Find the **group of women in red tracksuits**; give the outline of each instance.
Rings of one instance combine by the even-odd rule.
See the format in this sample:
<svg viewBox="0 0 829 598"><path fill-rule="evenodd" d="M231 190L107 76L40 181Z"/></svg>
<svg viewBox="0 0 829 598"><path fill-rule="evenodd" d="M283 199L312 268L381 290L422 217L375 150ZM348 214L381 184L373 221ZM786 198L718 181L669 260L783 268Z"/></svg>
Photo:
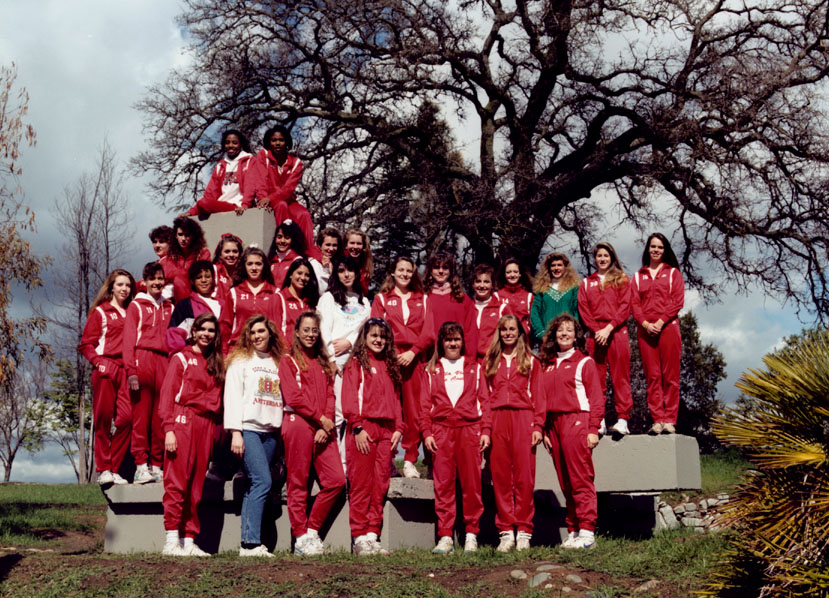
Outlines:
<svg viewBox="0 0 829 598"><path fill-rule="evenodd" d="M206 556L194 541L200 530L197 509L214 443L238 457L249 483L243 499L241 556L273 556L262 544L261 527L274 459L283 453L287 471L288 511L297 554L319 554L323 548L319 532L347 484L354 549L359 554L381 554L382 507L398 446L403 450L403 476L417 479L421 446L434 481L439 554L454 550L456 482L463 491L465 550L476 550L481 513L481 464L486 461L492 474L501 551L528 549L532 533L535 450L542 443L552 455L567 502L568 548L592 547L597 518L591 451L605 432L604 399L607 367L613 384L617 419L611 430L624 436L632 407L627 319L633 315L646 376L653 433L674 433L678 408L681 342L677 317L683 304L684 284L668 240L658 232L647 239L640 270L628 277L610 243L599 243L594 250L596 271L581 281L564 254L548 254L533 280L517 260L507 259L497 271L485 263L473 269L470 295L465 294L453 253L438 251L429 256L422 279L414 259L394 258L370 306L366 296L373 268L369 239L363 231L323 228L313 240L310 215L295 199L303 164L288 152L292 142L287 128L269 128L255 157L240 131L226 131L221 140L224 154L192 216L258 207L273 210L278 226L270 252L223 234L211 259L199 223L185 215L149 234L160 260L146 265L139 283L123 269L109 275L92 307L79 349L95 367L92 375L96 467L100 484L126 484L118 470L128 449L136 462L135 484L164 480L165 555ZM312 470L322 486L309 511L308 489Z"/></svg>

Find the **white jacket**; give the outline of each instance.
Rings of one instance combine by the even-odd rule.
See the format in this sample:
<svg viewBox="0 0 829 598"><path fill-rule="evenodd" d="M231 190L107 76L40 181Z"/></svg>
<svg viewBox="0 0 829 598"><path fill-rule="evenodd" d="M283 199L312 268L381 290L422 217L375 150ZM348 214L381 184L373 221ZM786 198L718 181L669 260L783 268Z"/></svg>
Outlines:
<svg viewBox="0 0 829 598"><path fill-rule="evenodd" d="M334 361L341 370L350 356L350 350L334 358L333 339L346 338L353 346L356 341L360 327L370 316L371 308L367 298L363 297L362 302L358 302L358 297L356 293L347 293L347 299L345 307L338 305L329 291L321 296L317 306L317 310L321 318L320 334L333 361Z"/></svg>

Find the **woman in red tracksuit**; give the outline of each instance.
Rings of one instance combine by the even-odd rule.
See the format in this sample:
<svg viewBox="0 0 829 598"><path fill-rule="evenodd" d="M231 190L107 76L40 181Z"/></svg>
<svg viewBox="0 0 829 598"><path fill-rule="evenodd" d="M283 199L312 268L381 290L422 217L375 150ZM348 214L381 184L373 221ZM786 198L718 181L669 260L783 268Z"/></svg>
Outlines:
<svg viewBox="0 0 829 598"><path fill-rule="evenodd" d="M460 278L457 273L455 259L449 252L439 251L430 256L427 263L424 285L429 300L434 329L438 330L443 323L450 321L458 322L463 326L465 342L465 355L476 356L478 343L478 333L476 323L477 312L471 299L464 293Z"/></svg>
<svg viewBox="0 0 829 598"><path fill-rule="evenodd" d="M222 327L223 352L225 356L235 346L245 322L250 316L258 314L268 315L272 309L271 305L277 290L273 283L266 255L262 250L256 247L248 247L243 253L240 261L241 267L237 269L237 273L234 279L234 285L226 297L226 307L222 313L220 323Z"/></svg>
<svg viewBox="0 0 829 598"><path fill-rule="evenodd" d="M578 306L580 318L588 330L587 349L597 365L603 396L606 392L606 377L609 363L617 420L611 428L611 432L622 435L629 434L628 422L633 406L630 384L630 349L627 322L630 316L630 280L623 270L613 247L610 243L603 242L596 245L593 254L598 270L582 281L578 293ZM606 426L603 418L599 431L600 436L606 433Z"/></svg>
<svg viewBox="0 0 829 598"><path fill-rule="evenodd" d="M424 351L434 343L434 328L432 319L414 261L410 258L401 256L391 262L386 278L372 304L371 317L385 320L391 326L401 375L402 409L405 429L401 444L405 452L403 474L406 478L419 478L420 474L415 466L418 456L418 447L420 443L420 401L423 376Z"/></svg>
<svg viewBox="0 0 829 598"><path fill-rule="evenodd" d="M190 266L197 260L210 260L210 253L206 246L203 230L199 224L187 216L179 216L174 220L173 227L175 237L167 255L160 260L168 283L173 285L173 301L177 302L189 296L190 292L188 273Z"/></svg>
<svg viewBox="0 0 829 598"><path fill-rule="evenodd" d="M306 208L297 202L295 191L302 177L303 165L299 158L288 153L292 149L293 143L290 132L283 125L275 125L268 129L263 136L263 147L251 161L245 179L243 204L245 208L258 207L273 210L277 226L284 220L290 219L297 223L305 236L306 247L313 248L313 224L310 214Z"/></svg>
<svg viewBox="0 0 829 598"><path fill-rule="evenodd" d="M216 284L215 296L225 298L229 292L233 285L233 279L237 272L237 268L244 249L243 244L240 238L230 233L224 233L221 238L215 249L213 257L214 273Z"/></svg>
<svg viewBox="0 0 829 598"><path fill-rule="evenodd" d="M496 504L496 525L500 535L499 552L507 552L514 547L520 551L529 549L533 529L536 446L542 441L542 428L538 421L543 419L546 406L531 390L539 370L539 363L532 355L528 336L519 319L513 315L505 315L498 321L495 335L482 364L489 392L492 417L491 451L489 459Z"/></svg>
<svg viewBox="0 0 829 598"><path fill-rule="evenodd" d="M192 207L186 215L195 216L206 216L213 213L217 213L234 211L239 215L245 210L242 206L244 178L252 156L248 140L244 134L237 130L231 129L222 133L221 144L224 155L212 172L210 180L201 199Z"/></svg>
<svg viewBox="0 0 829 598"><path fill-rule="evenodd" d="M323 553L323 545L318 533L345 486L345 478L338 449L334 420L335 400L333 381L336 370L334 364L330 361L321 338L319 316L314 312L304 312L297 319L290 352L280 361L279 376L285 408L282 427L287 473L287 505L296 554L315 555ZM316 473L321 489L308 513L308 483L312 465Z"/></svg>
<svg viewBox="0 0 829 598"><path fill-rule="evenodd" d="M479 264L473 270L473 299L475 308L478 339L476 356L479 362L483 361L485 355L489 349L496 334L499 321L503 315L511 313L509 306L506 302L498 298L493 292L493 278L494 270L489 264Z"/></svg>
<svg viewBox="0 0 829 598"><path fill-rule="evenodd" d="M135 294L135 281L130 273L118 268L108 276L93 302L82 335L78 350L94 367L92 374L92 400L93 408L95 461L99 485L128 484L117 472L128 448L131 425L131 406L126 374L122 357L123 334L126 318L126 311ZM114 419L115 431L110 433Z"/></svg>
<svg viewBox="0 0 829 598"><path fill-rule="evenodd" d="M660 233L653 233L647 240L642 259L642 268L634 275L631 286L631 302L633 315L638 325L637 330L638 343L646 378L648 405L654 423L649 434L675 434L680 398L679 391L681 351L681 339L678 315L684 304L684 284L677 259L666 237Z"/></svg>
<svg viewBox="0 0 829 598"><path fill-rule="evenodd" d="M508 258L503 263L497 274L496 284L498 289L495 294L499 299L508 303L511 312L518 317L527 333L530 334L531 328L530 317L533 299L532 287L533 283L532 277L516 258Z"/></svg>
<svg viewBox="0 0 829 598"><path fill-rule="evenodd" d="M554 318L543 338L539 353L541 368L535 379L533 394L545 407L546 419L540 413L534 424L545 426L545 444L553 459L567 507L566 522L570 533L562 545L566 548L590 548L594 546L594 533L597 517L597 499L594 481L592 450L599 442L598 429L604 411L604 401L594 360L585 353L584 335L580 325L572 315L565 313Z"/></svg>
<svg viewBox="0 0 829 598"><path fill-rule="evenodd" d="M137 467L133 483L142 484L161 480L163 463L164 443L158 411L161 387L165 376L168 361L165 337L173 309L172 304L161 296L165 283L162 266L155 261L144 265L143 276L147 289L147 293L139 293L126 309L126 319L123 337L123 357L132 400L132 426L131 451Z"/></svg>
<svg viewBox="0 0 829 598"><path fill-rule="evenodd" d="M295 325L297 317L304 312L315 310L319 300L319 295L318 285L313 268L308 259L304 258L299 258L292 263L288 270L283 286L274 296L271 306L269 317L277 326L284 338L289 339L293 338Z"/></svg>
<svg viewBox="0 0 829 598"><path fill-rule="evenodd" d="M204 313L195 318L187 346L172 356L162 387L160 406L160 415L165 436L164 492L162 502L164 513L165 543L162 554L170 556L210 556L195 544L194 540L200 531L198 510L211 451L215 427L222 404L222 388L224 373L218 319L211 313Z"/></svg>
<svg viewBox="0 0 829 598"><path fill-rule="evenodd" d="M349 486L349 515L354 551L357 555L388 554L378 541L383 521L383 503L389 488L391 463L404 430L399 393L401 378L391 327L384 320L371 317L361 328L350 358L345 367L342 394L343 412L348 425L346 445Z"/></svg>
<svg viewBox="0 0 829 598"><path fill-rule="evenodd" d="M481 490L481 473L482 453L490 446L491 418L487 385L480 367L473 356L464 357L464 329L458 322L445 322L439 329L435 353L426 367L426 380L422 392L422 419L424 446L432 455L434 488L439 540L432 552L445 555L454 551L453 536L456 514L456 481L460 481L463 498L463 510L465 529L464 551L477 551L477 536L483 509Z"/></svg>

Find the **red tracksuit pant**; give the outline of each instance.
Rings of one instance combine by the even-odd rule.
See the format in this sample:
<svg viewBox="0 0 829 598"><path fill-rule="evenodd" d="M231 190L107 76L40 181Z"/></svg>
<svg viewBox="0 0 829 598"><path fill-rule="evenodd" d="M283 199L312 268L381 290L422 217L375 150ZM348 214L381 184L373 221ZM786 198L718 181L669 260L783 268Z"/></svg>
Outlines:
<svg viewBox="0 0 829 598"><path fill-rule="evenodd" d="M499 532L512 531L515 526L518 531L532 533L533 528L536 449L532 446L533 412L529 409L517 409L501 408L493 410L490 463L496 507L495 523Z"/></svg>
<svg viewBox="0 0 829 598"><path fill-rule="evenodd" d="M565 497L567 510L566 522L569 531L586 530L594 530L597 518L597 497L594 482L595 477L591 450L587 445L589 412L554 413L548 412L546 435L552 445L550 450L556 469L560 485Z"/></svg>
<svg viewBox="0 0 829 598"><path fill-rule="evenodd" d="M228 202L220 201L216 199L209 199L203 198L197 202L196 207L200 215L207 215L215 213L222 213L234 211L237 207L235 204Z"/></svg>
<svg viewBox="0 0 829 598"><path fill-rule="evenodd" d="M136 465L151 464L162 468L164 453L164 435L162 431L158 408L161 388L166 371L168 360L167 355L143 349L136 349L137 371L140 389L131 393L132 405L132 426L131 449Z"/></svg>
<svg viewBox="0 0 829 598"><path fill-rule="evenodd" d="M401 367L402 383L401 387L403 419L406 425L401 440L401 446L405 452L404 459L413 463L417 461L419 455L418 448L421 440L419 420L420 416L420 395L423 382L422 362L418 354L406 368ZM410 348L398 348L399 354Z"/></svg>
<svg viewBox="0 0 829 598"><path fill-rule="evenodd" d="M352 536L357 537L371 532L380 535L383 521L383 506L390 483L390 466L393 456L391 450L391 438L394 432L394 424L392 420L363 419L363 429L371 438L369 454L363 454L358 450L354 436L349 429L346 439L347 467L349 482L349 519Z"/></svg>
<svg viewBox="0 0 829 598"><path fill-rule="evenodd" d="M308 528L320 530L331 510L345 486L345 478L336 440L330 438L324 445L316 444L314 440L316 429L303 418L295 413L285 414L282 425L282 434L285 452L287 475L287 508L293 535L297 538L305 534ZM311 466L314 467L321 489L315 498L309 514L308 510L309 484Z"/></svg>
<svg viewBox="0 0 829 598"><path fill-rule="evenodd" d="M654 422L676 424L680 399L679 387L680 379L680 365L682 345L678 318L663 326L662 333L657 336L650 335L640 326L638 332L638 344L646 377L648 406Z"/></svg>
<svg viewBox="0 0 829 598"><path fill-rule="evenodd" d="M177 451L165 453L166 461L164 467L164 492L162 500L164 515L164 530L178 530L181 536L194 538L200 533L200 524L198 516L198 508L202 495L204 482L211 453L215 422L213 417L198 414L188 407L176 405L174 431L177 443Z"/></svg>
<svg viewBox="0 0 829 598"><path fill-rule="evenodd" d="M306 242L306 246L309 250L316 247L314 242L313 233L313 224L311 216L308 210L301 204L296 201L281 201L272 206L277 228L284 220L289 219L296 223L302 231ZM311 257L317 257L312 252Z"/></svg>
<svg viewBox="0 0 829 598"><path fill-rule="evenodd" d="M483 511L481 488L480 422L452 428L433 421L432 432L438 449L433 456L433 474L435 501L439 537L452 536L456 518L456 480L460 480L464 516L465 532L477 534L479 530L479 524Z"/></svg>
<svg viewBox="0 0 829 598"><path fill-rule="evenodd" d="M94 450L97 472L108 470L117 472L129 447L131 423L131 404L125 369L120 366L112 377L105 377L96 368L92 373L93 408L94 428ZM114 423L115 430L111 431Z"/></svg>
<svg viewBox="0 0 829 598"><path fill-rule="evenodd" d="M625 324L612 332L607 345L598 345L593 337L587 338L587 348L597 367L603 394L606 395L607 389L606 377L608 364L610 368L611 381L613 386L615 406L618 418L628 420L633 409L633 401L630 384L630 355L629 334Z"/></svg>

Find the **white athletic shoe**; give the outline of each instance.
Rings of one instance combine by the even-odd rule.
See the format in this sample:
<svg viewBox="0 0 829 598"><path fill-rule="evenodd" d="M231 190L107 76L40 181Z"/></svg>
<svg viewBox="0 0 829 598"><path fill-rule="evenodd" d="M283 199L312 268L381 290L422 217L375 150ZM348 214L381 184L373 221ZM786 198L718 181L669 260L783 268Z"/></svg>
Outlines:
<svg viewBox="0 0 829 598"><path fill-rule="evenodd" d="M578 536L573 543L573 548L580 549L589 549L595 547L595 537L594 532L585 530L581 530Z"/></svg>
<svg viewBox="0 0 829 598"><path fill-rule="evenodd" d="M420 475L414 463L408 461L404 461L403 470L403 477L411 479L419 479Z"/></svg>
<svg viewBox="0 0 829 598"><path fill-rule="evenodd" d="M150 483L155 481L154 477L147 466L145 466L137 468L135 473L133 483L136 484L143 484Z"/></svg>
<svg viewBox="0 0 829 598"><path fill-rule="evenodd" d="M531 540L532 534L528 532L519 531L517 534L516 545L516 551L523 551L529 549Z"/></svg>
<svg viewBox="0 0 829 598"><path fill-rule="evenodd" d="M648 433L650 435L658 435L662 433L663 431L663 424L658 422L657 422L653 424Z"/></svg>
<svg viewBox="0 0 829 598"><path fill-rule="evenodd" d="M211 554L203 550L194 543L183 546L182 548L183 556L196 557L210 557Z"/></svg>
<svg viewBox="0 0 829 598"><path fill-rule="evenodd" d="M448 536L442 536L439 540L436 546L433 548L432 552L436 554L450 554L454 552L454 545L452 537Z"/></svg>
<svg viewBox="0 0 829 598"><path fill-rule="evenodd" d="M477 538L476 534L472 533L467 533L465 537L464 550L466 552L473 552L477 551L478 547Z"/></svg>
<svg viewBox="0 0 829 598"><path fill-rule="evenodd" d="M504 531L499 533L500 541L498 547L497 546L496 551L504 553L511 551L515 546L515 539L514 534L512 530Z"/></svg>
<svg viewBox="0 0 829 598"><path fill-rule="evenodd" d="M268 551L267 547L260 545L253 548L246 548L240 547L239 554L240 557L256 557L275 558L275 555Z"/></svg>
<svg viewBox="0 0 829 598"><path fill-rule="evenodd" d="M578 537L578 532L570 531L566 539L562 543L562 548L575 548L574 544Z"/></svg>
<svg viewBox="0 0 829 598"><path fill-rule="evenodd" d="M627 420L623 419L619 419L610 429L612 433L623 435L629 435L630 433Z"/></svg>
<svg viewBox="0 0 829 598"><path fill-rule="evenodd" d="M603 436L607 434L607 429L605 419L602 419L600 425L598 429L598 434L599 436Z"/></svg>
<svg viewBox="0 0 829 598"><path fill-rule="evenodd" d="M128 483L129 482L117 473L112 473L113 483L113 484L118 485L127 485Z"/></svg>
<svg viewBox="0 0 829 598"><path fill-rule="evenodd" d="M114 478L112 472L109 470L105 470L98 473L97 479L97 483L102 486L109 485L114 483Z"/></svg>
<svg viewBox="0 0 829 598"><path fill-rule="evenodd" d="M173 543L165 543L165 544L162 550L162 555L167 556L186 556L184 552L183 547L177 542Z"/></svg>
<svg viewBox="0 0 829 598"><path fill-rule="evenodd" d="M389 555L389 551L385 549L379 541L377 534L373 532L369 532L366 536L368 540L371 545L373 554L377 554L385 556Z"/></svg>
<svg viewBox="0 0 829 598"><path fill-rule="evenodd" d="M310 539L310 538L307 532L294 540L294 555L305 555Z"/></svg>
<svg viewBox="0 0 829 598"><path fill-rule="evenodd" d="M151 469L151 472L154 478L154 482L158 483L163 482L163 470L159 466L153 465Z"/></svg>
<svg viewBox="0 0 829 598"><path fill-rule="evenodd" d="M366 535L361 535L354 539L353 546L353 550L354 554L361 556L368 556L374 553L372 544Z"/></svg>
<svg viewBox="0 0 829 598"><path fill-rule="evenodd" d="M308 556L314 556L323 554L325 550L322 540L320 539L318 535L312 535L309 533L305 543L304 544L302 554Z"/></svg>
<svg viewBox="0 0 829 598"><path fill-rule="evenodd" d="M667 422L665 422L661 425L663 426L661 434L675 434L676 430L674 424Z"/></svg>

